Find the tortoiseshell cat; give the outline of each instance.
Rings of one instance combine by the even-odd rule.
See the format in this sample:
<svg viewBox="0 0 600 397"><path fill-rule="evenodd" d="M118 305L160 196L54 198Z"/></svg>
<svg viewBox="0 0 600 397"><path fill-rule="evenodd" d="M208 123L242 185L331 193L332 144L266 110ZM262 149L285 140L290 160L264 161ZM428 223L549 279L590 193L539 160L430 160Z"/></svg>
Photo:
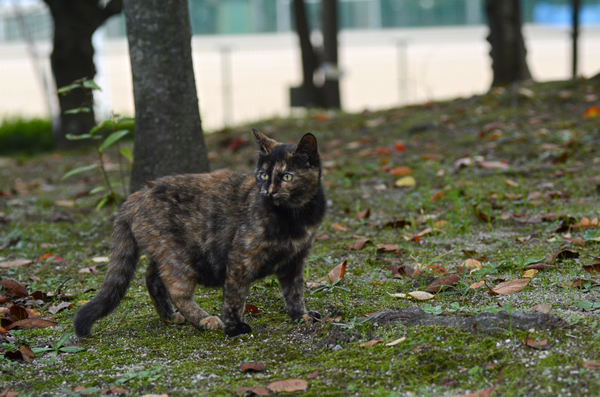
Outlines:
<svg viewBox="0 0 600 397"><path fill-rule="evenodd" d="M297 145L279 143L252 129L259 149L255 175L231 172L174 175L162 178L130 196L123 205L115 221L110 250L109 267L101 288L95 297L78 311L74 320L75 332L81 337L90 335L94 322L112 312L124 297L137 265L140 252L145 251L151 260L146 272L146 285L156 310L162 319L178 320L170 302L197 329L223 329L228 337L252 332L250 326L241 321L251 282L269 275L276 274L292 321L302 319L310 323L319 314L305 309L303 274L305 262L325 213L326 203L321 181L321 170L316 138L311 133L305 134ZM222 320L205 312L194 301L195 284L223 288Z"/></svg>

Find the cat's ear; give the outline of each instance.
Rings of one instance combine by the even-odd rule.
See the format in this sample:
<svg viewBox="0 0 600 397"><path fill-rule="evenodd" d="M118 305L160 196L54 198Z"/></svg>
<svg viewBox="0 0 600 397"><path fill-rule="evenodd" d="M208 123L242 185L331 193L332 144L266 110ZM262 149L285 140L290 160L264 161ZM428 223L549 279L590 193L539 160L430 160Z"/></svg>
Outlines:
<svg viewBox="0 0 600 397"><path fill-rule="evenodd" d="M271 152L277 143L276 141L267 137L259 131L253 128L252 131L255 137L258 148L261 154L267 154Z"/></svg>
<svg viewBox="0 0 600 397"><path fill-rule="evenodd" d="M300 154L306 158L311 165L315 165L319 163L319 157L317 141L315 136L310 133L306 133L302 138L298 144L296 149L296 153Z"/></svg>

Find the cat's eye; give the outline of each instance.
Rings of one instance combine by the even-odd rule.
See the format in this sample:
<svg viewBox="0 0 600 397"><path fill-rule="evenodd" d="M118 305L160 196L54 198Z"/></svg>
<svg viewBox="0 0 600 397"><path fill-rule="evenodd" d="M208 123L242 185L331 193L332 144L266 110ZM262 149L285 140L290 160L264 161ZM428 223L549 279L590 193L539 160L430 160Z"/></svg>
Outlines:
<svg viewBox="0 0 600 397"><path fill-rule="evenodd" d="M259 177L263 180L268 180L269 178L268 174L265 172L261 172L259 175Z"/></svg>
<svg viewBox="0 0 600 397"><path fill-rule="evenodd" d="M292 180L293 179L293 175L289 173L285 173L282 178L284 182L285 181L288 182Z"/></svg>

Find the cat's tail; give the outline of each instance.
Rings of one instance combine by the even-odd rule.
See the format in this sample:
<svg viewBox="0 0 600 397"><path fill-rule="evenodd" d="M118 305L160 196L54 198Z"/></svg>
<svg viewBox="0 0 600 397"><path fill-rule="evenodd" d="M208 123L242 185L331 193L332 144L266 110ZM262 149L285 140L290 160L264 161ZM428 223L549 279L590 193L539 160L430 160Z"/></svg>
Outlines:
<svg viewBox="0 0 600 397"><path fill-rule="evenodd" d="M125 214L125 208L122 208L120 214L115 221L110 248L109 267L100 290L92 300L80 308L74 317L74 326L76 334L80 337L85 337L90 334L94 323L99 319L111 313L119 304L124 297L135 272L139 255L138 246L131 230L131 225ZM127 206L126 202L123 207Z"/></svg>

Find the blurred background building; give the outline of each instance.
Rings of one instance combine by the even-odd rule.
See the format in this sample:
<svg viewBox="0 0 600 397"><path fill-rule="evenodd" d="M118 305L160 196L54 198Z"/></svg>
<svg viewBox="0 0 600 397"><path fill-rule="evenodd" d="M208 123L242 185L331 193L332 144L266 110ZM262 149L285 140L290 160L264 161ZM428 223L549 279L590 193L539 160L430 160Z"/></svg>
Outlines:
<svg viewBox="0 0 600 397"><path fill-rule="evenodd" d="M343 110L351 111L371 110L482 93L488 90L491 82L491 65L483 0L339 0L341 90ZM290 114L289 88L299 84L302 78L298 40L292 29L291 0L188 0L193 34L194 66L203 124L208 131L243 122ZM0 0L0 116L50 116L53 98L45 89L52 81L48 59L52 48L52 19L45 4L40 0ZM544 81L570 78L570 0L521 0L529 67L535 80ZM124 18L120 15L109 20L94 36L98 74L96 80L103 91L96 98L99 114L106 116L112 111L124 115L133 115L133 99ZM600 0L581 0L579 68L581 74L587 77L600 71ZM320 0L306 0L310 21L314 24L313 43L322 40L318 31Z"/></svg>

